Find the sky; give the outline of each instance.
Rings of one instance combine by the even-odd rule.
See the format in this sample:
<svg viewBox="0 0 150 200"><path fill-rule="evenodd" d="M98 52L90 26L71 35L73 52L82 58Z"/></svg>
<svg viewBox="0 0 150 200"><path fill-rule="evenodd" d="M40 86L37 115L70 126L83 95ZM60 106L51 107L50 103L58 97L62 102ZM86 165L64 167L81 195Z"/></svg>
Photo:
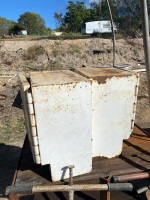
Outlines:
<svg viewBox="0 0 150 200"><path fill-rule="evenodd" d="M17 22L17 19L18 21L20 15L25 13L26 12L33 12L40 15L45 21L46 27L54 29L56 28L56 22L55 24L54 14L55 12L60 13L60 12L65 13L66 11L66 7L68 4L68 0L4 0L4 1L2 0L0 6L0 17L4 17L9 20L13 20ZM84 2L86 6L91 0L80 0L83 2ZM76 0L73 1L76 2Z"/></svg>

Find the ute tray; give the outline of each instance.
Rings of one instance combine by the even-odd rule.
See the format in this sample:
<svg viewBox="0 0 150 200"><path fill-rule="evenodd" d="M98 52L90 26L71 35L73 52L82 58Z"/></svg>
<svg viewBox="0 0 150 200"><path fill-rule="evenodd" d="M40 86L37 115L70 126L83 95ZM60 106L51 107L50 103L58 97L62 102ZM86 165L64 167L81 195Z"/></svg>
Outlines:
<svg viewBox="0 0 150 200"><path fill-rule="evenodd" d="M87 174L79 176L73 178L74 184L90 184L100 183L100 179L101 179L107 182L113 175L120 175L134 173L139 172L150 171L150 151L149 153L150 139L149 134L143 130L137 125L135 125L133 132L131 136L128 140L124 140L123 146L123 150L121 155L117 157L109 159L108 158L98 157L93 159L92 168L93 168L91 172ZM12 185L18 186L31 185L41 185L50 184L54 185L59 184L67 184L68 180L61 181L52 183L51 181L51 177L50 173L49 166L43 166L35 164L33 160L29 144L27 137L26 138L22 150L19 163L18 162L18 167L14 176ZM87 193L79 192L75 192L75 199L85 199L89 200L100 199L100 192L85 192ZM51 198L50 194L45 198L43 197L39 199L52 199L56 200L60 199L64 200L67 199L66 194L58 192ZM124 199L129 199L118 196L113 199L118 200L121 198ZM41 195L40 193L36 196ZM14 199L13 197L9 199ZM108 198L102 198L107 199Z"/></svg>

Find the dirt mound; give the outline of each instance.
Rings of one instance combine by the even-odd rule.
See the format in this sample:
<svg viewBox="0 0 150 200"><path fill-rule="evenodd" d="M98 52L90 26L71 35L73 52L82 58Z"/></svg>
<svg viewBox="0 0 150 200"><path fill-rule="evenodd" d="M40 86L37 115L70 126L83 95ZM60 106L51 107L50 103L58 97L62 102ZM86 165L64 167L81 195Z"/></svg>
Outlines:
<svg viewBox="0 0 150 200"><path fill-rule="evenodd" d="M58 69L62 69L80 67L83 65L88 66L101 66L113 62L113 53L112 40L108 39L96 38L90 39L66 40L49 40L27 41L0 41L0 55L1 59L0 62L1 70L7 71L12 70L22 71L37 70ZM130 64L134 67L137 67L137 63L144 64L144 56L142 39L133 39L123 40L121 39L116 41L116 64L122 63L126 64ZM100 50L102 53L95 54L92 52L95 50Z"/></svg>

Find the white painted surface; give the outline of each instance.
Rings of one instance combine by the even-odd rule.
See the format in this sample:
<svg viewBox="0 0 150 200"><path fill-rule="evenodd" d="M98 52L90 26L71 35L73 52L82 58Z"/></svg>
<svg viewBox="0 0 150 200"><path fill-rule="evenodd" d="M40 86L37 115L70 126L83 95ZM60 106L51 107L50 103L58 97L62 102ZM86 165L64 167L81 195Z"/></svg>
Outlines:
<svg viewBox="0 0 150 200"><path fill-rule="evenodd" d="M135 113L136 100L137 96L136 91L138 80L137 74L134 74L123 70L106 68L104 69L97 68L90 69L92 68L81 68L76 70L79 73L86 77L96 79L92 81L92 134L93 142L92 147L93 157L102 156L110 158L116 156L120 154L122 150L122 144L123 140L129 138L132 131L132 121L134 121Z"/></svg>
<svg viewBox="0 0 150 200"><path fill-rule="evenodd" d="M55 181L69 177L68 165L74 165L74 176L90 172L92 165L92 157L103 156L110 158L120 154L122 150L122 144L123 140L129 138L132 131L135 115L138 86L138 75L121 69L101 68L81 68L76 69L76 73L66 70L62 71L40 72L34 72L30 74L32 94L28 91L30 85L25 83L23 79L21 85L24 94L23 96L26 113L26 117L30 118L27 121L30 143L34 147L31 147L35 161L43 165L50 164L51 168L52 180ZM33 103L33 107L29 104Z"/></svg>
<svg viewBox="0 0 150 200"><path fill-rule="evenodd" d="M30 90L30 85L25 76L20 74L19 76L20 86L21 96L23 104L23 107L25 119L26 124L27 132L28 137L31 149L34 161L36 164L40 164L41 160L40 162L39 148L37 135L35 119L34 113L35 115L33 104L32 96Z"/></svg>
<svg viewBox="0 0 150 200"><path fill-rule="evenodd" d="M25 30L20 30L22 31L18 31L17 34L20 35L25 35L26 36L27 35L27 31Z"/></svg>
<svg viewBox="0 0 150 200"><path fill-rule="evenodd" d="M109 80L104 84L99 85L97 81L94 81L92 85L93 93L92 100L93 98L92 104L92 108L93 112L92 119L93 129L92 127L93 141L93 157L100 156L104 156L110 158L121 154L122 149L122 145L123 139L128 139L132 131L131 128L131 123L133 119L133 106L135 98L135 92L136 76L131 76L129 77L122 77L118 78L114 77Z"/></svg>
<svg viewBox="0 0 150 200"><path fill-rule="evenodd" d="M50 164L51 166L52 181L55 181L69 177L69 171L67 167L69 165L73 165L75 166L73 174L75 176L90 172L92 168L92 160L91 121L91 83L85 78L72 72L67 70L63 71L49 72L44 73L40 72L40 73L35 72L30 74L32 90L34 105L37 130L39 145L41 161L41 165Z"/></svg>
<svg viewBox="0 0 150 200"><path fill-rule="evenodd" d="M81 33L83 34L87 34L102 33L110 33L112 32L111 27L111 22L107 20L103 20L105 21L96 21L86 22L86 23L82 25L81 29ZM117 28L114 22L114 30L117 31Z"/></svg>
<svg viewBox="0 0 150 200"><path fill-rule="evenodd" d="M55 32L51 32L55 35L58 36L62 35L63 32L59 32L53 31Z"/></svg>

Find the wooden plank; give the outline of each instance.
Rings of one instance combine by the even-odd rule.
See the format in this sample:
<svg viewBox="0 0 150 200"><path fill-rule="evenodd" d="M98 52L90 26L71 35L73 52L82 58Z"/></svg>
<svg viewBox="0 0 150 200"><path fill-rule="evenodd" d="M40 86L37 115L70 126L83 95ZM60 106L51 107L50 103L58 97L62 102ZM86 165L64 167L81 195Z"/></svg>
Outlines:
<svg viewBox="0 0 150 200"><path fill-rule="evenodd" d="M132 137L124 143L123 151L121 156L112 159L102 158L93 158L93 168L92 172L81 176L74 177L74 184L95 183L99 184L99 178L111 177L113 175L129 174L130 173L146 171L150 171L150 158L148 149L148 145L150 140L149 136L144 133L140 128L136 127L135 126ZM30 185L34 184L36 185L53 184L51 185L60 184L64 184L69 183L67 179L63 182L52 182L50 173L49 166L41 166L34 163L33 160L30 147L28 141L25 147L24 147L19 167L18 168L16 180L14 185ZM99 200L100 198L100 192L75 192L75 200L81 199L92 200L96 199ZM57 192L59 193L48 193L40 194L35 196L35 200L39 198L43 198L56 199L67 199L69 194L65 193ZM113 191L111 194L111 198L117 200L121 200L121 192L118 192L116 196ZM103 195L106 197L108 195Z"/></svg>
<svg viewBox="0 0 150 200"><path fill-rule="evenodd" d="M86 181L90 182L94 181L98 182L99 178L114 175L125 174L135 172L148 171L150 168L150 159L148 150L148 146L150 139L147 135L138 129L136 128L131 138L124 143L124 146L122 154L118 157L112 158L113 159L101 158L94 158L93 161L93 170L89 173L80 176L74 177L74 181L75 183L82 182L86 182ZM51 183L50 173L49 168L49 166L42 166L34 164L29 144L25 148L24 152L17 176L16 184L29 183L42 184L50 182ZM63 182L55 182L51 184L63 184ZM145 140L147 141L145 145ZM66 178L66 182L68 181Z"/></svg>

